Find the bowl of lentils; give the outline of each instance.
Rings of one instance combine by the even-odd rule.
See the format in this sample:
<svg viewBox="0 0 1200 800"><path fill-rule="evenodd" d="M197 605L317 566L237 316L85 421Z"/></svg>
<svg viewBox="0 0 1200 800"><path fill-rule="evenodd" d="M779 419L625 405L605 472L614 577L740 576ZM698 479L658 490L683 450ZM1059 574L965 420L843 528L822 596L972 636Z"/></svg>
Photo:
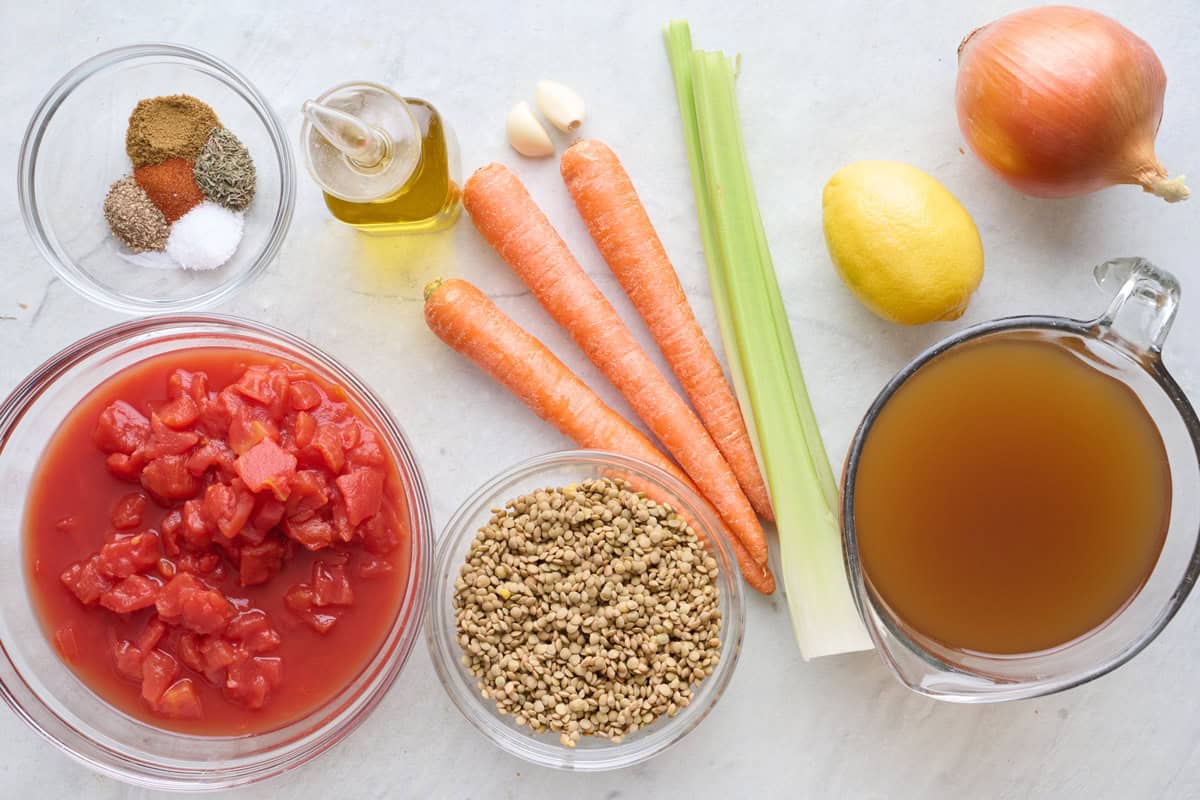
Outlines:
<svg viewBox="0 0 1200 800"><path fill-rule="evenodd" d="M24 221L36 245L61 280L92 301L127 313L154 313L193 310L220 302L262 272L278 252L291 220L295 193L295 170L283 127L263 95L231 66L199 50L171 44L143 44L106 51L78 65L52 87L37 108L24 136L18 168L18 193Z"/></svg>
<svg viewBox="0 0 1200 800"><path fill-rule="evenodd" d="M696 728L712 709L730 680L740 652L745 612L742 585L725 531L711 507L678 479L640 460L605 452L580 450L543 455L510 468L480 487L455 513L439 541L426 634L435 668L450 698L467 719L501 749L532 763L566 770L595 771L627 767L657 755Z"/></svg>

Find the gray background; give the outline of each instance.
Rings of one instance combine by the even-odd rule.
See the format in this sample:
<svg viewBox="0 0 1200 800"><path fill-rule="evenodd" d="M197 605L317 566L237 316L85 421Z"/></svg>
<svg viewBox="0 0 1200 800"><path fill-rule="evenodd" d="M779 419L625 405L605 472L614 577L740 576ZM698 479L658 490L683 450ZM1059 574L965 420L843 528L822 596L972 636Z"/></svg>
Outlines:
<svg viewBox="0 0 1200 800"><path fill-rule="evenodd" d="M1090 266L1113 255L1142 255L1181 276L1186 296L1165 358L1185 389L1200 398L1200 304L1186 290L1200 285L1198 200L1174 208L1125 186L1073 201L1049 202L1024 198L994 180L963 147L953 108L956 46L969 30L1025 4L1005 1L660 4L648 2L495 4L292 2L271 11L254 2L122 4L1 3L0 8L0 183L7 188L0 197L0 392L67 343L122 318L89 304L56 280L26 235L16 204L15 169L21 133L38 100L64 71L99 50L144 40L193 44L235 64L268 96L296 139L301 101L336 83L356 78L380 81L435 102L458 131L466 171L494 159L515 166L583 263L629 321L637 321L588 239L551 161L524 162L503 141L503 115L544 76L576 87L590 104L584 133L607 140L623 157L709 334L715 334L673 92L659 31L673 15L690 18L697 45L744 53L740 100L760 201L801 356L829 450L840 458L857 421L883 382L921 348L969 323L1020 312L1094 316L1106 300L1090 283ZM1195 797L1200 791L1200 694L1195 691L1200 607L1194 600L1146 653L1106 679L1056 696L991 708L938 704L905 691L870 653L803 663L793 643L784 600L751 597L744 657L725 697L698 731L651 763L617 773L583 776L534 769L495 750L458 715L441 690L422 642L381 707L358 732L319 761L240 797L806 797ZM428 482L435 521L440 526L471 490L501 466L568 443L434 339L421 322L420 289L432 276L461 275L476 282L624 413L629 410L465 221L436 240L367 240L328 218L315 186L301 173L295 221L279 258L258 285L218 309L284 326L341 358L380 392L409 433ZM988 259L984 283L962 321L903 330L875 320L845 292L828 261L820 230L820 188L836 167L861 157L906 160L932 173L963 201L979 225ZM1154 45L1170 77L1158 154L1173 172L1199 172L1200 25L1194 0L1131 4L1101 0L1091 5L1116 16ZM0 712L0 797L135 797L143 794L78 768L3 708Z"/></svg>

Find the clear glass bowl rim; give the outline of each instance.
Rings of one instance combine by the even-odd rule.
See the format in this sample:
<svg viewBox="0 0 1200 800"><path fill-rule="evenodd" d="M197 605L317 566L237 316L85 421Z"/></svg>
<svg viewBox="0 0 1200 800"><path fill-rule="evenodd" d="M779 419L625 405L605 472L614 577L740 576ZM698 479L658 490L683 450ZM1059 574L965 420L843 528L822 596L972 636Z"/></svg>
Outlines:
<svg viewBox="0 0 1200 800"><path fill-rule="evenodd" d="M250 282L264 271L278 253L289 229L294 210L296 190L296 173L294 161L284 127L265 97L242 73L224 61L194 47L164 42L150 42L123 46L99 53L78 64L54 84L38 104L24 134L19 153L17 177L18 200L24 224L37 249L59 278L82 296L102 306L126 313L145 314L193 311L212 306ZM224 75L260 118L272 143L280 170L280 205L271 224L271 235L252 265L234 278L203 294L171 301L149 302L133 299L108 290L69 267L56 253L42 224L35 188L35 178L41 142L60 105L74 90L98 72L126 61L146 57L166 57L195 62Z"/></svg>
<svg viewBox="0 0 1200 800"><path fill-rule="evenodd" d="M500 472L473 492L462 504L442 530L431 583L430 608L425 625L429 654L445 691L463 716L499 749L538 766L582 772L595 772L629 767L652 758L677 743L705 719L725 691L735 669L743 641L746 609L743 583L723 526L697 493L664 470L638 459L606 451L580 449L551 452L525 460ZM715 671L703 681L709 692L671 718L660 718L652 735L639 731L620 743L573 750L543 742L502 724L492 701L480 697L473 678L462 671L453 615L442 603L458 572L460 552L477 530L469 520L492 506L485 501L504 485L526 477L540 489L536 476L543 471L574 466L610 468L636 473L687 503L706 535L716 544L719 569L718 588L728 595L728 608L722 627L722 656Z"/></svg>
<svg viewBox="0 0 1200 800"><path fill-rule="evenodd" d="M274 326L230 315L199 313L161 315L125 321L84 337L49 358L22 380L0 404L0 455L31 404L62 375L96 355L121 344L177 341L181 330L220 336L230 328L271 345L281 346L334 375L357 395L381 424L381 433L397 457L407 480L405 488L413 536L410 572L406 592L396 616L396 626L407 620L398 636L393 629L385 642L395 639L385 658L383 645L363 670L374 675L351 700L344 701L340 711L329 716L323 726L291 738L281 746L225 769L219 764L179 771L126 756L109 748L91 748L91 753L102 752L99 758L74 745L94 743L64 719L26 683L22 688L52 717L56 728L67 733L63 737L41 725L1 679L0 696L19 718L72 759L101 774L135 785L169 791L204 792L225 789L273 778L315 759L351 734L379 704L402 670L421 634L435 553L432 521L425 481L407 437L382 400L352 371L315 345ZM19 680L20 676L1 640L0 657ZM248 346L233 339L233 346ZM325 705L313 713L328 710ZM289 725L302 725L303 719Z"/></svg>

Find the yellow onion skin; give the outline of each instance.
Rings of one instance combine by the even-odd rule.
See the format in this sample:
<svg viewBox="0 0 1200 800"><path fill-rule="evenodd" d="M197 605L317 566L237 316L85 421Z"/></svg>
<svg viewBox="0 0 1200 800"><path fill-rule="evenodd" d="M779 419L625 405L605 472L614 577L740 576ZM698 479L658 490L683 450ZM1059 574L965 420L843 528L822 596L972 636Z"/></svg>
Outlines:
<svg viewBox="0 0 1200 800"><path fill-rule="evenodd" d="M1147 43L1111 18L1088 10L1063 6L1046 6L1016 12L974 31L960 45L956 100L959 126L970 147L991 170L1021 192L1043 198L1066 198L1088 193L1115 184L1135 184L1159 194L1167 174L1154 153L1154 141L1162 116L1166 76L1159 58ZM1186 196L1181 179L1176 187Z"/></svg>

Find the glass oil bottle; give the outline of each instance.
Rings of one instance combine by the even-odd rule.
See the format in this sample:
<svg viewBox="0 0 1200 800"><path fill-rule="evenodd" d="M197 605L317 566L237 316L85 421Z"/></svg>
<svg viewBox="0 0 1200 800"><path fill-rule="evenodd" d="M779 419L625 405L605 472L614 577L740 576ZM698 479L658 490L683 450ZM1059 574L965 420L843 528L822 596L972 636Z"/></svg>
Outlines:
<svg viewBox="0 0 1200 800"><path fill-rule="evenodd" d="M456 221L461 210L461 185L458 149L454 134L435 107L425 100L402 96L379 84L358 82L339 85L303 105L304 123L300 137L309 172L322 189L327 207L335 219L368 233L421 233L445 229Z"/></svg>

